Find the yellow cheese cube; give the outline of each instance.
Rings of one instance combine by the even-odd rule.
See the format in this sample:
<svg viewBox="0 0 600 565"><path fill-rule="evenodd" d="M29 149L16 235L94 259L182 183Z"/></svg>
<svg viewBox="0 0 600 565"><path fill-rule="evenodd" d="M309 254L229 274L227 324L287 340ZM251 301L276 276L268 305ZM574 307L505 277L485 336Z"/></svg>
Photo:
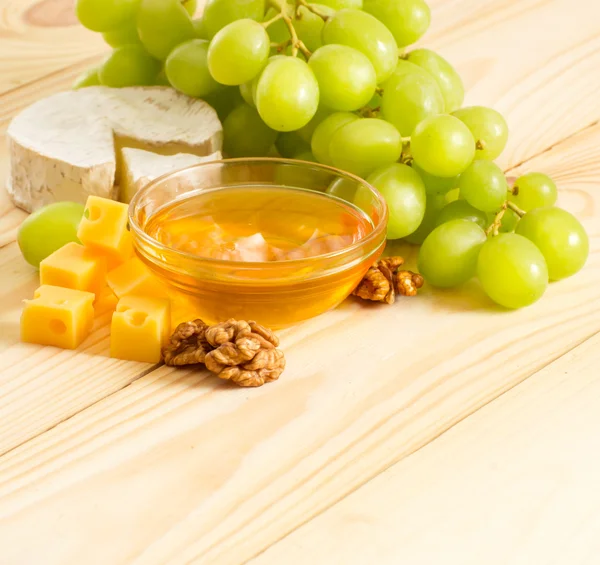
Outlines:
<svg viewBox="0 0 600 565"><path fill-rule="evenodd" d="M40 281L42 285L49 285L91 292L97 295L105 285L106 269L106 259L91 252L80 244L71 242L59 249L41 262L40 267Z"/></svg>
<svg viewBox="0 0 600 565"><path fill-rule="evenodd" d="M132 296L126 296L121 298L113 315L111 327L111 357L127 360L151 363L158 363L161 359L161 348L167 342L170 332L170 303L167 299Z"/></svg>
<svg viewBox="0 0 600 565"><path fill-rule="evenodd" d="M111 270L106 277L106 281L116 296L120 298L126 295L132 295L144 297L150 297L167 298L167 289L142 261L136 257L133 257L115 269Z"/></svg>
<svg viewBox="0 0 600 565"><path fill-rule="evenodd" d="M76 349L89 334L93 325L94 313L93 303L95 297L93 293L53 286L43 285L35 291L33 300L26 300L21 319L21 340L26 342L59 347L67 349Z"/></svg>
<svg viewBox="0 0 600 565"><path fill-rule="evenodd" d="M77 236L83 244L93 250L106 254L115 262L121 262L131 257L133 250L131 235L128 230L128 205L96 196L88 196L85 212L78 229Z"/></svg>

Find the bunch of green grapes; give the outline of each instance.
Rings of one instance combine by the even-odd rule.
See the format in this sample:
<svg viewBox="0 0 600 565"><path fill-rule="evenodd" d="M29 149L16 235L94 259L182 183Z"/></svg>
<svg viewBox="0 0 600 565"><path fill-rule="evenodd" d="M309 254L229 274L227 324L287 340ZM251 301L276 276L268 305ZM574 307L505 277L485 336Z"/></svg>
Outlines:
<svg viewBox="0 0 600 565"><path fill-rule="evenodd" d="M77 0L77 15L84 26L101 33L115 50L98 69L91 70L78 80L76 87L98 84L114 87L158 84L169 85L189 96L204 99L215 107L224 126L224 152L232 157L277 155L322 163L360 176L380 190L389 207L388 238L420 244L419 267L426 281L437 287L453 287L477 275L485 292L497 303L513 309L531 304L542 295L549 281L570 276L583 267L589 253L585 230L571 214L556 207L557 189L550 177L536 173L521 176L510 188L503 172L494 162L508 144L508 125L500 113L484 106L463 107L465 91L460 75L448 61L430 49L410 47L426 33L430 23L430 10L424 0L270 0L208 0L201 17L194 19L196 0Z"/></svg>

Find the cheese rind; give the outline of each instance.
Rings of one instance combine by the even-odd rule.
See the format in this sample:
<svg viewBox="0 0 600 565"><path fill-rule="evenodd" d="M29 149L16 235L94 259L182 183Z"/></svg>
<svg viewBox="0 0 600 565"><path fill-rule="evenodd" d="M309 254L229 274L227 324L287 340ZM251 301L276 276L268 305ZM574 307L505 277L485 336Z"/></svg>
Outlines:
<svg viewBox="0 0 600 565"><path fill-rule="evenodd" d="M167 342L170 332L170 302L165 299L134 296L125 296L118 302L116 311L113 315L111 325L111 357L126 360L150 363L159 363L162 357L161 351L163 346Z"/></svg>
<svg viewBox="0 0 600 565"><path fill-rule="evenodd" d="M126 204L90 195L87 200L84 214L78 229L77 236L84 245L90 249L103 254L119 262L127 260L133 254L132 239L128 229L128 208Z"/></svg>
<svg viewBox="0 0 600 565"><path fill-rule="evenodd" d="M92 328L94 316L93 304L95 295L88 292L46 285L42 285L35 292L33 300L26 300L21 319L21 340L25 342L71 349L77 348L89 334Z"/></svg>
<svg viewBox="0 0 600 565"><path fill-rule="evenodd" d="M57 94L41 100L28 107L13 119L7 131L11 161L8 189L16 205L28 211L33 211L47 204L61 200L83 203L90 194L112 199L117 199L118 189L116 185L118 148L131 146L152 151L178 153L185 152L203 156L222 149L222 128L215 111L206 102L190 98L168 87L134 87L118 89L96 86Z"/></svg>
<svg viewBox="0 0 600 565"><path fill-rule="evenodd" d="M90 292L98 295L105 285L105 280L107 269L107 263L106 258L93 253L78 243L72 242L65 245L45 259L40 264L40 284L49 285Z"/></svg>
<svg viewBox="0 0 600 565"><path fill-rule="evenodd" d="M135 194L148 183L163 175L205 162L221 160L222 156L219 151L205 157L184 153L173 155L162 155L134 148L123 148L122 153L122 164L120 193L119 200L129 203ZM193 182L188 181L187 185L191 187ZM183 178L184 187L187 183Z"/></svg>
<svg viewBox="0 0 600 565"><path fill-rule="evenodd" d="M167 289L160 281L148 268L141 260L134 256L118 267L108 272L106 276L106 282L116 296L121 298L127 295L133 295L143 297L167 298Z"/></svg>

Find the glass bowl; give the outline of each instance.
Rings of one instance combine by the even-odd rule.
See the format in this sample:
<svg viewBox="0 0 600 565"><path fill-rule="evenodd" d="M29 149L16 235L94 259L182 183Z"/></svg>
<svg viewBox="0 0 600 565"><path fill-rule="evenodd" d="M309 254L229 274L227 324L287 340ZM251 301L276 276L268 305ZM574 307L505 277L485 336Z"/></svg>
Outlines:
<svg viewBox="0 0 600 565"><path fill-rule="evenodd" d="M383 251L386 240L387 208L383 198L373 187L358 177L326 166L302 161L268 158L233 159L203 163L159 178L147 185L134 196L129 209L129 222L137 255L166 286L178 313L174 318L176 322L201 318L208 323L220 322L231 318L256 321L272 328L286 327L311 318L335 307L348 297ZM312 191L355 204L367 217L372 230L352 244L330 253L299 259L252 262L234 261L207 258L165 245L147 233L149 222L168 206L206 191L223 196L223 191L250 186L275 187L287 189ZM282 218L287 210L281 209Z"/></svg>

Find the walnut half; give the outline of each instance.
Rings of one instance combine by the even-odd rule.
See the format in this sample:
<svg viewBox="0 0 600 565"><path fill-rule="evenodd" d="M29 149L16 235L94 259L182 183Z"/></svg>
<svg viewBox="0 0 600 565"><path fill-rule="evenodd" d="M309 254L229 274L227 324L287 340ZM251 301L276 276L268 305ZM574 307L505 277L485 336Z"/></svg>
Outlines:
<svg viewBox="0 0 600 565"><path fill-rule="evenodd" d="M171 338L170 345L164 348L163 355L166 365L177 366L204 363L207 369L223 379L230 380L242 387L256 387L278 379L285 367L285 359L282 351L276 348L280 342L272 331L252 321L231 320L210 327L201 320L180 324Z"/></svg>
<svg viewBox="0 0 600 565"><path fill-rule="evenodd" d="M394 257L388 257L380 260L371 267L353 293L362 299L390 304L394 304L396 293L405 296L415 296L424 283L423 276L409 271L402 271L398 269L404 264L404 258L396 256Z"/></svg>

